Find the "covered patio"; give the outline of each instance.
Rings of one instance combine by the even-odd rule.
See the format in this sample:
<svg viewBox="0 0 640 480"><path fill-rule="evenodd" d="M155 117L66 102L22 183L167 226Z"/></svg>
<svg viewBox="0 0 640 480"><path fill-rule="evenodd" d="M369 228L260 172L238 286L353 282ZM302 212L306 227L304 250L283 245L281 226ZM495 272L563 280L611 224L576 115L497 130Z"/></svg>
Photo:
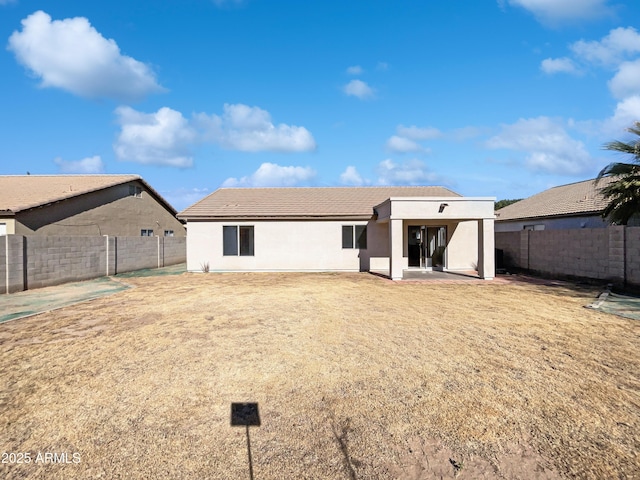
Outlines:
<svg viewBox="0 0 640 480"><path fill-rule="evenodd" d="M493 279L495 275L494 250L494 198L488 197L391 197L374 207L374 220L378 226L385 225L388 236L388 268L384 265L371 265L371 270L378 272L385 271L391 280L399 280L425 272L452 272L465 273L476 271L479 278L487 280Z"/></svg>

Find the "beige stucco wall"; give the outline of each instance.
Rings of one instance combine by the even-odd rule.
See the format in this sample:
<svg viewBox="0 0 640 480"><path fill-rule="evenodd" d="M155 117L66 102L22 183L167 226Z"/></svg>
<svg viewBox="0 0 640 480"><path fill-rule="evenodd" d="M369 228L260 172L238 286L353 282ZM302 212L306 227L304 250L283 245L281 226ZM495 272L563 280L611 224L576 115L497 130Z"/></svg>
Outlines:
<svg viewBox="0 0 640 480"><path fill-rule="evenodd" d="M490 218L494 218L494 197L481 197L392 197L377 207L379 219L383 219L387 216L404 219L421 218L437 219L437 221L460 220ZM447 205L440 211L441 204Z"/></svg>
<svg viewBox="0 0 640 480"><path fill-rule="evenodd" d="M384 271L388 270L389 266L389 237L388 224L382 223L378 223L374 220L370 220L367 224L368 246L367 250L362 250L362 257L364 260L363 270Z"/></svg>
<svg viewBox="0 0 640 480"><path fill-rule="evenodd" d="M208 264L211 271L360 271L367 270L370 256L368 250L350 249L342 249L342 225L371 225L366 221L332 221L189 221L187 241L187 270L192 271L202 271L203 265ZM224 225L254 225L254 256L223 256L223 229ZM382 233L376 227L372 234L378 236ZM368 246L373 247L372 239L368 236ZM378 248L371 250L378 252Z"/></svg>
<svg viewBox="0 0 640 480"><path fill-rule="evenodd" d="M377 223L372 220L368 222L362 221L296 221L226 222L189 221L188 226L189 234L187 238L187 270L192 271L201 271L207 262L211 271L276 271L280 270L305 271L323 270L340 271L363 271L374 270L385 271L389 269L389 223ZM400 242L402 255L398 259L404 269L408 268L408 238L406 233L409 225L447 226L447 237L446 264L448 270L467 270L476 268L478 260L478 221L448 222L437 222L421 220L400 220L402 238ZM223 225L254 225L254 256L223 256L222 229ZM367 250L342 249L341 225L360 225L367 224Z"/></svg>
<svg viewBox="0 0 640 480"><path fill-rule="evenodd" d="M92 235L141 236L141 229L152 229L155 235L164 236L164 230L174 230L174 236L184 237L186 233L184 226L167 210L138 182L131 182L59 202L43 207L30 210L16 214L15 234L22 235ZM143 188L141 197L130 196L129 191L130 183Z"/></svg>

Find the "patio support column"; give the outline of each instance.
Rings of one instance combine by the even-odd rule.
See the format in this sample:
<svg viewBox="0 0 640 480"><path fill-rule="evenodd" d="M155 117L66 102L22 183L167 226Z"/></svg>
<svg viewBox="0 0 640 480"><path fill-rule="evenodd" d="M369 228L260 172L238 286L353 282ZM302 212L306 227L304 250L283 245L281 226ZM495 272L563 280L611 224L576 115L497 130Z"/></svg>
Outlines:
<svg viewBox="0 0 640 480"><path fill-rule="evenodd" d="M478 274L480 278L490 280L494 278L495 274L495 246L494 219L482 219L478 221Z"/></svg>
<svg viewBox="0 0 640 480"><path fill-rule="evenodd" d="M389 226L389 273L391 280L401 280L403 275L403 219L389 219Z"/></svg>

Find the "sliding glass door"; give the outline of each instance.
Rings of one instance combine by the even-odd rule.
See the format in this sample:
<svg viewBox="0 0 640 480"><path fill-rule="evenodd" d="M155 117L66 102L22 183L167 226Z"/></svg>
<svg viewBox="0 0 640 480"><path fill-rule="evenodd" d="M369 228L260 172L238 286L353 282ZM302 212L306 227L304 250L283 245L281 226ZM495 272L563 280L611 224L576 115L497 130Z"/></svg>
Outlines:
<svg viewBox="0 0 640 480"><path fill-rule="evenodd" d="M446 227L442 226L433 227L431 226L408 226L408 266L411 267L441 269L445 267L445 254L447 234L446 233Z"/></svg>

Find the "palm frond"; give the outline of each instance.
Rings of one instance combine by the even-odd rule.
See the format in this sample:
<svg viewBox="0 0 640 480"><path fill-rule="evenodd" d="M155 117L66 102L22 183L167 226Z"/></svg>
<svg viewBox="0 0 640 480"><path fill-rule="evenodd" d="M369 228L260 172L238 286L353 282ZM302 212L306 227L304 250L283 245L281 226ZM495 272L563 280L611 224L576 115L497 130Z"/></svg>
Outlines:
<svg viewBox="0 0 640 480"><path fill-rule="evenodd" d="M599 191L609 202L602 215L613 223L625 225L633 215L640 213L640 122L635 122L627 131L637 136L637 140L626 142L616 140L605 144L603 148L631 156L631 162L613 162L603 168L596 178L596 186L605 177L610 177L614 180L599 190Z"/></svg>

